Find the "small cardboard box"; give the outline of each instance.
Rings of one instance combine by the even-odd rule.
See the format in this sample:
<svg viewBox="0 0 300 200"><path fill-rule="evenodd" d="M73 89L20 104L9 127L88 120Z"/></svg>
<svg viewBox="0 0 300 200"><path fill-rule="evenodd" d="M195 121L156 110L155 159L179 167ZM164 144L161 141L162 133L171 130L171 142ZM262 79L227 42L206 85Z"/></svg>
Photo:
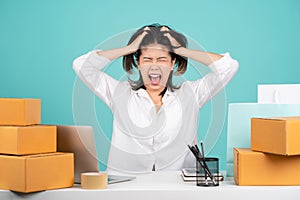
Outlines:
<svg viewBox="0 0 300 200"><path fill-rule="evenodd" d="M8 98L0 98L0 125L13 125L22 126L29 125L40 124L41 120L41 103L40 99L28 99Z"/></svg>
<svg viewBox="0 0 300 200"><path fill-rule="evenodd" d="M249 149L238 148L234 148L234 180L237 185L250 185L254 186L269 185L300 185L300 156L285 156L252 151Z"/></svg>
<svg viewBox="0 0 300 200"><path fill-rule="evenodd" d="M73 186L74 178L74 158L72 153L58 153L45 154L41 154L22 156L16 156L0 155L0 188L20 192L26 193L60 188L71 187Z"/></svg>
<svg viewBox="0 0 300 200"><path fill-rule="evenodd" d="M290 117L268 118L251 118L251 148L252 150L283 155L300 155L300 116L296 117Z"/></svg>
<svg viewBox="0 0 300 200"><path fill-rule="evenodd" d="M26 126L22 127L18 126L0 126L0 153L3 154L24 155L29 154L36 154L43 153L56 152L56 126L38 125L31 126Z"/></svg>

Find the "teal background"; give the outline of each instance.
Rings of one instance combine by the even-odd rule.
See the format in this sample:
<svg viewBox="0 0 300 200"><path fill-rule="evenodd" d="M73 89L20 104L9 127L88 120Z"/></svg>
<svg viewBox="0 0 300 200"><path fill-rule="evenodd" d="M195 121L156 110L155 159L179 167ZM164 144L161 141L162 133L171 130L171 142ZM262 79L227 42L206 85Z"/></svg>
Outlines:
<svg viewBox="0 0 300 200"><path fill-rule="evenodd" d="M240 62L240 68L238 73L226 88L227 104L234 102L255 102L257 98L257 84L266 83L299 83L300 71L299 66L300 40L300 1L296 0L213 0L163 1L159 0L143 1L133 1L68 0L0 0L0 56L1 60L0 69L0 97L40 98L42 102L42 124L74 124L72 108L72 101L73 87L76 80L76 76L72 69L72 61L78 56L90 50L113 35L126 31L138 28L146 24L157 22L170 25L195 40L208 51L219 53L229 52ZM98 119L106 137L111 138L111 126L112 116L108 108L99 101L95 100ZM213 150L208 153L221 158L221 169L226 169L226 133L227 127L225 122L222 133ZM205 132L209 123L210 107L209 102L201 111L201 122L199 122L201 133ZM105 169L105 163L109 146L101 143L101 136L97 137L97 151L104 161L101 165L101 170ZM195 78L192 73L188 77Z"/></svg>

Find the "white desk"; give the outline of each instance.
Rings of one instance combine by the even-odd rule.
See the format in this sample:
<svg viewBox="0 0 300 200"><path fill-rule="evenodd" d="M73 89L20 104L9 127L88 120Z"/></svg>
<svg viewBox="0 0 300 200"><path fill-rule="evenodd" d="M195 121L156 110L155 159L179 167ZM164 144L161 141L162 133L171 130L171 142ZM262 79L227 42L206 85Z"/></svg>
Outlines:
<svg viewBox="0 0 300 200"><path fill-rule="evenodd" d="M112 199L135 200L154 200L167 199L176 200L176 199L185 200L196 199L207 200L267 200L265 199L280 200L286 199L291 200L300 200L300 186L239 186L235 185L232 179L221 182L220 186L216 187L200 187L192 182L183 182L179 171L170 171L166 172L155 172L148 174L138 175L134 181L119 183L109 185L107 190L84 190L77 186L70 188L51 190L28 194L17 193L5 190L0 190L0 200L13 200L18 199L35 200L39 199L44 200L77 200L81 199L86 200L107 200Z"/></svg>

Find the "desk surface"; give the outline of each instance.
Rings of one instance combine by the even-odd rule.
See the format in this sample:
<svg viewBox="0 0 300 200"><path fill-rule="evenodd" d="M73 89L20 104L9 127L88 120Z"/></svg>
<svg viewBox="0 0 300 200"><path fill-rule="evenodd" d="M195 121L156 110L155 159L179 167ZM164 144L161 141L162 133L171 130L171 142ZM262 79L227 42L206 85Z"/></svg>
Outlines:
<svg viewBox="0 0 300 200"><path fill-rule="evenodd" d="M216 199L233 200L252 200L267 199L278 200L287 199L292 200L300 198L300 186L237 186L232 179L228 179L220 183L220 186L214 187L199 187L193 182L184 182L181 177L181 172L177 171L164 171L160 172L154 172L150 174L146 174L138 175L135 180L128 182L110 184L106 190L82 190L79 185L72 188L67 188L55 190L51 190L28 194L17 193L5 190L0 190L0 200L28 199L33 200L41 199L46 200L54 199L57 200L76 200L82 199L86 200L117 199L132 200L136 199L141 200L170 199L174 200L179 199L208 199L212 200Z"/></svg>

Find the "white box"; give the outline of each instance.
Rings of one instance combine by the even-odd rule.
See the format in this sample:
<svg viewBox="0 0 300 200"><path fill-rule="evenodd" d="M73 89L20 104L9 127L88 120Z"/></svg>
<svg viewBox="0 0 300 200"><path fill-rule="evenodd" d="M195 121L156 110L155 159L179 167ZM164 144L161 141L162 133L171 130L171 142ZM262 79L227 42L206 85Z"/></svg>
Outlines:
<svg viewBox="0 0 300 200"><path fill-rule="evenodd" d="M262 85L258 85L258 103L263 104L299 104L300 102L300 84L264 84Z"/></svg>

